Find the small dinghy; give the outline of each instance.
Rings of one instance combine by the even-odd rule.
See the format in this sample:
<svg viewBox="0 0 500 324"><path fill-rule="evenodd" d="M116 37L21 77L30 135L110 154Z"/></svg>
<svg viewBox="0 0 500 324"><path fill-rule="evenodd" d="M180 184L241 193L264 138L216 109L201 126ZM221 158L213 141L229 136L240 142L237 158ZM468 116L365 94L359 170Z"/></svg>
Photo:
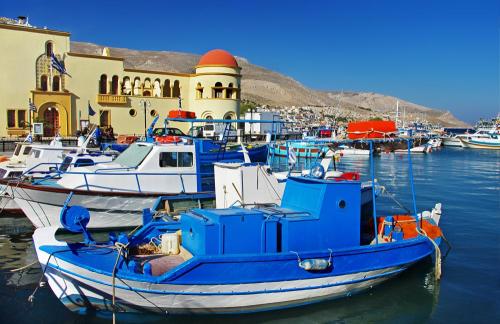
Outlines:
<svg viewBox="0 0 500 324"><path fill-rule="evenodd" d="M86 229L90 213L78 205L63 209L61 220L67 230L84 233L85 243L69 243L56 240L56 227L38 228L33 237L38 258L50 286L57 297L70 309L79 313L93 312L117 315L148 312L163 314L203 313L207 314L256 312L303 305L346 296L364 291L393 277L436 252L436 261L440 261L439 250L442 234L438 224L441 212L439 203L432 211L419 214L386 216L377 215L375 200L368 206L361 205L363 189L359 180L326 180L312 172L309 176L289 177L280 206L263 206L254 208L194 209L181 214L180 221L158 216L155 210L144 210L142 228L128 235L110 233L108 242L96 243Z"/></svg>

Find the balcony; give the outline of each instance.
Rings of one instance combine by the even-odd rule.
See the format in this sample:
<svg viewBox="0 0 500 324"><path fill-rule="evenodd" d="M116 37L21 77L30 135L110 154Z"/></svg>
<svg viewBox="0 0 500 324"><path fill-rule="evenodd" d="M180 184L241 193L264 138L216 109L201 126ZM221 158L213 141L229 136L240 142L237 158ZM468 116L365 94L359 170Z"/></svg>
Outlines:
<svg viewBox="0 0 500 324"><path fill-rule="evenodd" d="M120 95L104 94L98 94L97 97L97 101L100 105L101 104L122 105L127 104L127 96Z"/></svg>

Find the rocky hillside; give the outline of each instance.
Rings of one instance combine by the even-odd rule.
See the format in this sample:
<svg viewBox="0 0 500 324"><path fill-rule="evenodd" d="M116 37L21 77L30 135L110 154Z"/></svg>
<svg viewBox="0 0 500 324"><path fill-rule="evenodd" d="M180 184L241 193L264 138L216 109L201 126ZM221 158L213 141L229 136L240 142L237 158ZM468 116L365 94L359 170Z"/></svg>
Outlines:
<svg viewBox="0 0 500 324"><path fill-rule="evenodd" d="M357 92L343 92L345 93L319 91L305 87L299 82L284 75L250 63L245 58L236 57L242 70L242 98L261 104L265 104L273 106L314 106L321 110L325 107L331 107L342 115L347 115L359 118L367 118L377 116L394 115L397 99L401 108L405 106L407 117L424 117L431 121L440 123L445 126L466 126L467 124L455 118L450 112L429 108L393 97L375 93ZM125 67L130 68L187 73L193 73L200 56L192 54L167 51L141 51L119 48L110 48L111 55L125 58ZM101 55L103 47L95 44L78 42L71 42L71 52Z"/></svg>

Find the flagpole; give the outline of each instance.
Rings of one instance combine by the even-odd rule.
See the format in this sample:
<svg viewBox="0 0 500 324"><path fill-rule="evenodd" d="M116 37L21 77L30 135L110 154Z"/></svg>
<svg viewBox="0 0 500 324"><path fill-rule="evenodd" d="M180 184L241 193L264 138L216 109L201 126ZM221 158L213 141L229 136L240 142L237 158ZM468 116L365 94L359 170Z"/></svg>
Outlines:
<svg viewBox="0 0 500 324"><path fill-rule="evenodd" d="M31 101L31 97L29 100L29 110L28 108L29 114L29 133L31 133L32 125L32 114Z"/></svg>

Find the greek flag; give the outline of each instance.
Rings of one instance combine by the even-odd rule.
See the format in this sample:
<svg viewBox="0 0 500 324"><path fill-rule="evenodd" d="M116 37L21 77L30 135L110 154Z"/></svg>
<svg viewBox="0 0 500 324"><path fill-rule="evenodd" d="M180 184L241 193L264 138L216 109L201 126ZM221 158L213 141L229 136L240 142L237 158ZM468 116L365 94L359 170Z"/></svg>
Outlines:
<svg viewBox="0 0 500 324"><path fill-rule="evenodd" d="M34 112L38 111L37 110L36 106L31 102L33 101L29 100L29 110Z"/></svg>
<svg viewBox="0 0 500 324"><path fill-rule="evenodd" d="M31 132L29 133L28 134L25 139L24 142L32 143L33 142L33 138Z"/></svg>
<svg viewBox="0 0 500 324"><path fill-rule="evenodd" d="M90 116L94 116L96 113L93 109L90 104L90 101L88 104L88 115Z"/></svg>
<svg viewBox="0 0 500 324"><path fill-rule="evenodd" d="M297 161L297 158L295 150L293 147L289 147L288 152L288 163L291 165L295 165Z"/></svg>
<svg viewBox="0 0 500 324"><path fill-rule="evenodd" d="M67 74L67 73L64 66L56 57L52 52L51 57L51 66L55 69L62 74Z"/></svg>

